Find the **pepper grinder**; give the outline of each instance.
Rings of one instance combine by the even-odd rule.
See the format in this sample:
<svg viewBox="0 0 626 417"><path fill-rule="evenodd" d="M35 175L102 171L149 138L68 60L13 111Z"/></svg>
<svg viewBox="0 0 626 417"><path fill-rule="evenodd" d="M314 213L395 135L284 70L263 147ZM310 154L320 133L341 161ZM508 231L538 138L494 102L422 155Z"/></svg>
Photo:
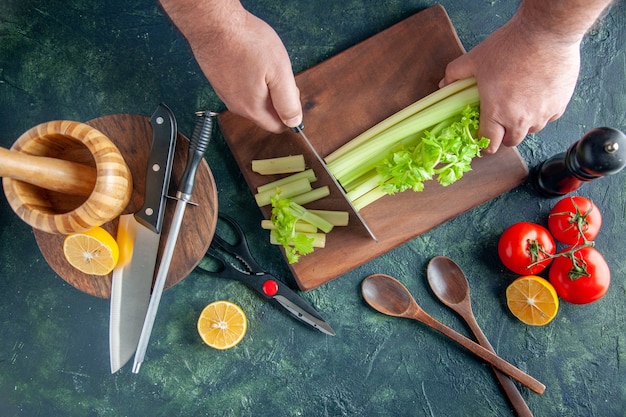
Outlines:
<svg viewBox="0 0 626 417"><path fill-rule="evenodd" d="M588 182L601 177L614 174L622 170L626 165L626 135L621 131L607 127L593 128L569 147L566 152L557 154L546 160L535 168L531 180L540 193L550 197L562 196L579 188L584 182Z"/></svg>

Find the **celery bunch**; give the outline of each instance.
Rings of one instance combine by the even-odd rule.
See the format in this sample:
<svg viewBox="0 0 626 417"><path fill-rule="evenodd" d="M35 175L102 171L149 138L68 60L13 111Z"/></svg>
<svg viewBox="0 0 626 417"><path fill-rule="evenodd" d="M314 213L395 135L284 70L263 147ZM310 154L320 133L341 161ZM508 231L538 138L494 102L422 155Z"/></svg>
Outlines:
<svg viewBox="0 0 626 417"><path fill-rule="evenodd" d="M475 79L471 78L455 82L425 97L386 119L355 138L328 156L326 160L329 169L344 188L357 209L361 209L384 195L408 190L423 191L425 181L436 178L443 185L449 185L462 177L463 173L471 169L470 164L474 157L480 156L480 151L488 146L489 139L476 137L479 115L479 97Z"/></svg>

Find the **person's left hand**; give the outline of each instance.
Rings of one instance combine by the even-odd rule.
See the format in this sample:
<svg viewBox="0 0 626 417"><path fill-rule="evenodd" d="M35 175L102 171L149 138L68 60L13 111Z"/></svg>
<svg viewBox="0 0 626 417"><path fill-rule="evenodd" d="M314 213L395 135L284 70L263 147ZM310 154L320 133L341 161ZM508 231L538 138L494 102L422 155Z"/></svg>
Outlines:
<svg viewBox="0 0 626 417"><path fill-rule="evenodd" d="M500 145L511 146L519 145L528 133L540 131L547 123L555 120L563 114L572 95L577 81L580 64L579 42L567 44L528 32L519 20L514 18L470 51L453 61L447 66L441 87L459 79L476 77L480 98L480 112L479 135L489 138L491 142L485 152L490 153L496 152Z"/></svg>

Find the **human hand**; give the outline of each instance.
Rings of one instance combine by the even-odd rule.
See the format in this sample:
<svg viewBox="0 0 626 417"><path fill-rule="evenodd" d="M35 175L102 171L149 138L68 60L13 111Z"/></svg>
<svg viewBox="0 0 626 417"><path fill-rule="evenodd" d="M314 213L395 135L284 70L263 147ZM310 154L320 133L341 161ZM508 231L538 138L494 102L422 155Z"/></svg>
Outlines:
<svg viewBox="0 0 626 417"><path fill-rule="evenodd" d="M245 10L236 2L227 2L235 6L235 10L228 10L228 16L218 15L213 11L204 17L198 15L194 21L210 22L205 26L185 25L184 20L179 20L179 26L185 35L200 67L215 91L230 111L252 120L263 129L277 133L300 124L302 120L302 109L299 95L288 54L278 35L268 24ZM201 9L192 9L194 13L202 13ZM182 19L184 14L171 14Z"/></svg>
<svg viewBox="0 0 626 417"><path fill-rule="evenodd" d="M479 135L489 138L491 142L486 152L495 153L500 145L514 146L520 143L528 133L540 131L549 122L556 120L563 114L572 95L577 81L580 64L579 42L565 43L529 32L520 19L513 19L493 33L480 44L467 53L453 61L446 67L445 76L439 86L444 86L456 80L471 77L476 77L480 98L480 110Z"/></svg>

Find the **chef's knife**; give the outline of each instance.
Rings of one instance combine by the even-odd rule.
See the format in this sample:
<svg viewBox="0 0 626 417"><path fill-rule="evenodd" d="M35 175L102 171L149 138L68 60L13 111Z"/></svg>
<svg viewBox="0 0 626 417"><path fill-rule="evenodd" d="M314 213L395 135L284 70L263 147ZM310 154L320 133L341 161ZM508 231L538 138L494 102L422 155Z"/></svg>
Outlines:
<svg viewBox="0 0 626 417"><path fill-rule="evenodd" d="M160 301L177 241L187 204L191 204L191 197L194 186L197 169L202 161L212 135L212 117L216 114L208 111L201 114L193 133L189 145L185 169L179 182L176 196L177 202L160 263L141 332L134 359L132 373L138 373L143 362L158 309Z"/></svg>
<svg viewBox="0 0 626 417"><path fill-rule="evenodd" d="M341 185L335 177L330 171L327 167L325 162L319 154L303 131L304 127L302 122L298 127L289 128L294 132L300 134L309 149L314 155L333 182L344 198L348 203L353 212L369 234L374 241L378 242L378 240L359 212L348 197L345 191Z"/></svg>
<svg viewBox="0 0 626 417"><path fill-rule="evenodd" d="M171 110L165 104L160 104L150 119L153 135L152 143L147 166L144 205L137 213L120 216L117 235L117 239L120 246L120 260L112 275L109 339L111 372L115 373L126 363L135 352L148 306L153 279L167 197L167 193L175 150L177 131L176 120Z"/></svg>

